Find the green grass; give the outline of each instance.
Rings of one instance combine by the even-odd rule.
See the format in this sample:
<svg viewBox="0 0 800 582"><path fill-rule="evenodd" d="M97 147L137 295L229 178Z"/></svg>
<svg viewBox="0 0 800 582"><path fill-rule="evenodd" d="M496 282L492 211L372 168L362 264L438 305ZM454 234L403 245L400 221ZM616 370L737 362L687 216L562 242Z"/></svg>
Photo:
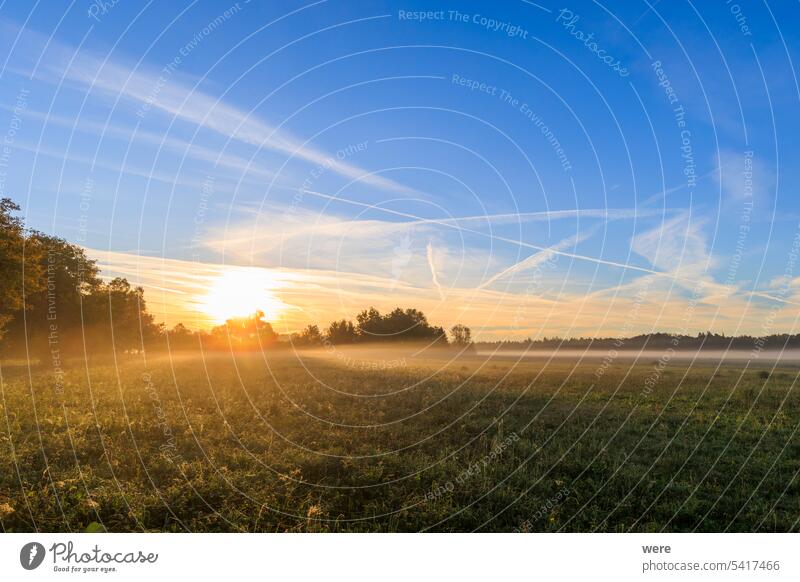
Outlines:
<svg viewBox="0 0 800 582"><path fill-rule="evenodd" d="M0 405L0 520L5 531L83 531L103 526L110 531L510 531L520 528L535 531L797 531L800 514L800 441L797 391L792 389L796 370L777 370L766 378L756 370L667 367L648 396L642 395L646 379L653 377L655 365L614 364L597 380L597 364L531 363L520 366L471 358L451 363L411 359L392 369L363 370L333 358L270 356L268 363L260 356L231 357L156 359L145 368L140 359L86 369L80 362L66 371L63 394L56 393L48 368L4 367Z"/></svg>

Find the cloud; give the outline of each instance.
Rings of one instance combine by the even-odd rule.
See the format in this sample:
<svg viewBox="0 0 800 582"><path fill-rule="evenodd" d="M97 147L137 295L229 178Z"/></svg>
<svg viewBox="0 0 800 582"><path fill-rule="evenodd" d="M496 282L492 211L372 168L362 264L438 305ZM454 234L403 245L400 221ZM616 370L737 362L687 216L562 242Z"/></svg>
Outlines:
<svg viewBox="0 0 800 582"><path fill-rule="evenodd" d="M237 176L252 175L261 179L252 183L263 186L263 180L276 178L276 173L259 166L245 158L227 152L217 151L174 136L167 136L139 128L133 129L117 125L89 120L84 117L77 119L49 113L44 113L28 109L23 115L27 118L36 119L48 125L57 125L99 137L117 139L125 143L135 140L138 143L146 143L161 148L166 148L181 155L185 155L200 162L211 163L234 171Z"/></svg>
<svg viewBox="0 0 800 582"><path fill-rule="evenodd" d="M233 271L256 270L273 283L271 293L288 308L272 322L281 333L295 331L310 323L326 324L334 319L351 318L360 310L371 305L383 311L397 306L421 308L432 322L449 327L458 322L471 326L478 338L491 339L555 336L615 336L658 331L686 331L694 333L724 326L736 328L742 333L757 333L775 303L766 296L761 304L724 303L720 305L698 304L688 327L685 318L687 301L655 288L641 301L628 292L609 295L588 295L584 292L562 293L553 298L452 286L447 289L447 301L442 301L435 287L398 282L389 277L340 270L267 268L195 262L125 253L87 249L88 256L97 258L105 276L123 276L145 288L145 299L156 318L172 325L180 321L192 327L208 327L216 323L203 310L203 301L214 282ZM776 330L795 330L796 310L779 310L773 322ZM636 317L631 322L630 315L636 303Z"/></svg>
<svg viewBox="0 0 800 582"><path fill-rule="evenodd" d="M634 236L631 243L632 250L649 261L651 265L661 271L669 273L678 278L700 278L706 273L712 262L708 252L705 237L702 231L703 222L687 211L661 222L656 227Z"/></svg>
<svg viewBox="0 0 800 582"><path fill-rule="evenodd" d="M728 302L732 306L734 302L731 296L739 294L735 300L742 310L746 309L739 287L731 281L727 284L717 283L710 274L719 264L719 260L710 254L706 237L703 231L705 220L693 216L687 211L663 222L655 228L635 236L632 242L632 250L645 258L670 281L669 293L682 289L687 290L696 296L696 300L709 304L720 305Z"/></svg>
<svg viewBox="0 0 800 582"><path fill-rule="evenodd" d="M750 151L739 152L731 150L720 150L719 155L718 166L715 177L723 192L727 201L742 203L751 202L755 204L763 203L771 198L771 191L775 184L775 174L773 169L761 159L755 157L754 152Z"/></svg>
<svg viewBox="0 0 800 582"><path fill-rule="evenodd" d="M199 127L204 128L241 143L300 159L316 166L324 166L329 170L347 178L389 191L410 193L411 189L388 178L372 173L313 146L282 128L268 123L252 113L225 102L220 98L200 90L196 82L192 85L191 78L168 66L160 70L139 64L133 65L101 57L85 49L80 50L56 41L28 28L22 29L6 19L0 23L0 32L14 38L19 33L23 40L17 47L25 50L31 60L36 59L31 72L38 80L54 84L66 81L86 91L91 95L101 96L114 100L120 98L135 105L137 115L143 119L153 111L159 111Z"/></svg>
<svg viewBox="0 0 800 582"><path fill-rule="evenodd" d="M325 214L294 204L269 204L257 209L245 209L253 218L222 227L211 228L202 245L207 249L243 263L279 263L294 267L343 268L373 272L377 265L388 268L395 251L409 232L414 231L429 235L435 234L442 242L435 255L448 251L447 241L468 253L458 274L464 284L466 276L475 276L470 284L487 288L489 282L482 284L487 272L498 268L485 253L487 241L498 249L493 255L503 257L504 250L521 248L547 253L534 262L555 255L646 273L658 273L650 269L577 254L567 251L592 234L611 217L617 220L663 215L663 210L638 212L632 209L585 209L459 217L443 219L427 219L414 214L343 198L336 198L314 192L304 192L349 205L365 208L387 218L350 218L332 213L338 206L325 206ZM499 225L571 219L576 217L601 220L600 224L576 237L572 243L566 241L549 247L531 244L518 239L500 236L497 232L480 228L479 219L483 224ZM430 262L426 259L423 272L417 270L413 249L409 249L408 258L403 270L403 277L419 276L430 281ZM437 277L441 277L442 267L437 270Z"/></svg>
<svg viewBox="0 0 800 582"><path fill-rule="evenodd" d="M442 253L448 253L447 234L459 234L458 227L416 221L356 220L328 215L313 217L305 210L294 213L265 213L262 225L242 225L237 244L251 250L247 268L262 269L277 283L273 295L288 308L274 324L283 332L295 331L312 322L324 325L333 319L350 318L369 305L385 311L396 306L421 308L431 320L448 328L458 322L471 326L478 338L491 339L554 336L617 336L656 331L695 332L710 329L737 329L740 333L757 332L767 313L776 303L765 293L755 302L735 288L715 283L705 269L715 263L710 256L702 222L685 211L640 233L631 240L631 249L648 260L654 269L625 270L626 283L601 289L596 279L581 281L572 270L555 268L547 276L558 294L520 293L508 289L495 290L479 284L497 260L487 248L477 247L463 251L461 262L442 260ZM105 272L131 277L147 289L147 299L161 318L171 322L183 321L195 326L209 325L202 311L202 299L208 286L235 266L106 253L100 263ZM531 269L554 253L568 251L602 227L604 221L500 270L492 281ZM697 285L701 296L687 320L687 298L679 292ZM794 326L790 312L781 308L775 319L776 330ZM270 239L279 253L267 256L251 251L263 248ZM450 282L445 292L440 282L444 267ZM414 245L415 238L426 240L424 246ZM249 237L259 235L255 248ZM277 259L281 267L266 267ZM296 261L286 260L294 249ZM347 242L348 233L353 233L356 238ZM290 235L291 244L280 237ZM648 293L638 294L645 285Z"/></svg>
<svg viewBox="0 0 800 582"><path fill-rule="evenodd" d="M131 164L121 164L98 160L91 157L74 153L67 153L57 150L50 149L42 146L35 147L24 143L15 143L16 148L43 156L51 157L57 160L65 160L77 164L104 169L117 174L140 177L171 185L176 184L200 189L204 183L198 179L186 179L173 175L166 174L149 169L139 168Z"/></svg>
<svg viewBox="0 0 800 582"><path fill-rule="evenodd" d="M449 217L430 219L393 211L387 208L350 199L311 190L302 190L305 194L338 203L363 207L373 209L377 211L413 219L415 225L434 224L458 228L461 224L470 223L505 224L515 224L527 222L548 222L553 220L575 218L594 218L607 220L644 218L665 215L684 211L680 209L671 208L657 209L616 209L612 208L552 210L531 212L501 213L459 217Z"/></svg>

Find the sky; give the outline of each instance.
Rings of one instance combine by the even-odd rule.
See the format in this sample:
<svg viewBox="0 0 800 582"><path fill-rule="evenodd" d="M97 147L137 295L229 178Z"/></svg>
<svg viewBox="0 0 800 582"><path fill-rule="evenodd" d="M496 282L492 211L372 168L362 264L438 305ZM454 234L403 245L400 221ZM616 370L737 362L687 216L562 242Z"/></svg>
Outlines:
<svg viewBox="0 0 800 582"><path fill-rule="evenodd" d="M554 336L626 336L647 332L751 334L796 333L800 302L800 182L797 168L800 92L794 64L800 60L797 4L770 2L477 2L145 2L92 1L0 3L0 195L17 201L28 226L82 245L108 276L123 276L144 287L148 305L158 321L203 329L258 307L281 333L353 315L368 307L420 307L436 325L466 324L482 340Z"/></svg>

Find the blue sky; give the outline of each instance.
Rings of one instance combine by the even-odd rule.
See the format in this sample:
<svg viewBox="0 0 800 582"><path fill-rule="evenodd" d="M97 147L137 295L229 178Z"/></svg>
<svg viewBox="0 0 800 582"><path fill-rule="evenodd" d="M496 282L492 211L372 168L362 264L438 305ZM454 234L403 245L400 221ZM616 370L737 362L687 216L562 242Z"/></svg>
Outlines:
<svg viewBox="0 0 800 582"><path fill-rule="evenodd" d="M233 272L252 273L249 282L263 288L268 314L285 330L350 314L372 303L383 310L396 304L422 306L432 320L449 325L463 320L485 339L553 335L626 335L647 331L766 333L796 330L800 267L794 264L793 244L800 222L797 167L800 92L793 64L800 59L795 4L650 2L600 3L503 2L132 3L123 0L91 3L7 3L0 8L1 131L5 136L1 193L21 203L28 225L84 245L109 275L121 274L144 285L158 318L207 326L223 314L208 312L207 290Z"/></svg>

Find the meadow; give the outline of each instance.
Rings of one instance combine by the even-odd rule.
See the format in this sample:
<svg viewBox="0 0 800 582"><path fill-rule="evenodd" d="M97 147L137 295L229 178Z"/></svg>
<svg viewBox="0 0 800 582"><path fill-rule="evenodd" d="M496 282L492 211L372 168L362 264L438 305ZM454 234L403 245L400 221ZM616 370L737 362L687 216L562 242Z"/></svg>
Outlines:
<svg viewBox="0 0 800 582"><path fill-rule="evenodd" d="M793 531L800 517L800 446L796 368L748 369L732 365L616 361L611 363L483 358L477 355L421 357L407 350L331 353L216 355L131 356L107 362L63 362L63 376L55 377L49 363L35 368L9 361L3 365L0 398L0 522L4 531L236 531L259 532L512 531Z"/></svg>

